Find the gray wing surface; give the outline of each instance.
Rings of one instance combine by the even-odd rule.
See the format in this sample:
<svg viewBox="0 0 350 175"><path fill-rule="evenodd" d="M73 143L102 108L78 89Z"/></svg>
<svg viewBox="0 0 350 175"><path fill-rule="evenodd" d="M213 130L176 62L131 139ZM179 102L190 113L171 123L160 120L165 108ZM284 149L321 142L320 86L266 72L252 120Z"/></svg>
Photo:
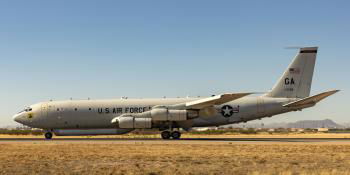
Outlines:
<svg viewBox="0 0 350 175"><path fill-rule="evenodd" d="M226 93L224 94L218 95L202 99L193 101L192 102L188 102L185 104L185 108L188 109L202 109L208 107L210 107L216 105L220 105L231 101L236 100L245 96L252 94L253 93Z"/></svg>

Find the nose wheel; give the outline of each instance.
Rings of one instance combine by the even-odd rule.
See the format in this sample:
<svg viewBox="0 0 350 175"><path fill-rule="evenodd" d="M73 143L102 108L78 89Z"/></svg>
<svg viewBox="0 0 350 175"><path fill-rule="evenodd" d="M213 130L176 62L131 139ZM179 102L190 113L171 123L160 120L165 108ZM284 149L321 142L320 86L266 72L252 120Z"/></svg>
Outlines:
<svg viewBox="0 0 350 175"><path fill-rule="evenodd" d="M53 134L50 132L46 132L48 133L44 133L46 134L44 135L46 139L52 139Z"/></svg>
<svg viewBox="0 0 350 175"><path fill-rule="evenodd" d="M181 135L182 134L178 131L172 131L174 132L167 131L163 131L161 134L162 139L166 139L165 140L172 138L173 139L180 139Z"/></svg>

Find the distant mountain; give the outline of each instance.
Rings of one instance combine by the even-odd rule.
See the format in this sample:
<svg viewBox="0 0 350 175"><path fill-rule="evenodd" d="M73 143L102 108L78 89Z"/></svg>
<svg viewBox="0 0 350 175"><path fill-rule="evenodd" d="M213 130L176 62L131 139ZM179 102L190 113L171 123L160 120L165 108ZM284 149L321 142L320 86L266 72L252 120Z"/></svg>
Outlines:
<svg viewBox="0 0 350 175"><path fill-rule="evenodd" d="M245 123L235 124L226 125L223 127L243 128L286 128L288 123L270 123L266 124L262 122L263 123L259 123L247 122L249 123Z"/></svg>
<svg viewBox="0 0 350 175"><path fill-rule="evenodd" d="M326 120L304 120L295 122L287 123L272 123L268 124L258 123L250 123L240 124L226 125L227 127L242 128L242 127L249 128L323 128L321 127L330 128L344 128L347 126L340 125L329 119L324 119Z"/></svg>
<svg viewBox="0 0 350 175"><path fill-rule="evenodd" d="M287 127L290 128L344 128L344 126L338 124L329 119L324 119L326 120L308 120L298 121L294 123L291 123L287 124Z"/></svg>

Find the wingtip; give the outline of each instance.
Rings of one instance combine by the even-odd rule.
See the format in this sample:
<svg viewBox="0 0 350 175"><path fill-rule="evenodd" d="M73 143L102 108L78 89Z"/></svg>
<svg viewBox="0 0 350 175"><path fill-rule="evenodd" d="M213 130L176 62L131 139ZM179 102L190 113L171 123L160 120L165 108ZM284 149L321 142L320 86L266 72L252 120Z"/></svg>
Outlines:
<svg viewBox="0 0 350 175"><path fill-rule="evenodd" d="M333 90L329 92L335 93L340 92L338 91L342 91L338 89L337 90Z"/></svg>
<svg viewBox="0 0 350 175"><path fill-rule="evenodd" d="M329 94L327 96L333 95L334 94L340 91L341 90L330 90L322 93L325 94Z"/></svg>

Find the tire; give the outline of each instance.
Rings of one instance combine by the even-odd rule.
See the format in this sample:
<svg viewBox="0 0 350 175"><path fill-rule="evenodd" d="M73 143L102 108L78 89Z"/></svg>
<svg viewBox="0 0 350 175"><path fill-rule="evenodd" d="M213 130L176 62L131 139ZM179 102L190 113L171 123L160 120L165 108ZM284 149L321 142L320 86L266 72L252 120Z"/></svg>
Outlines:
<svg viewBox="0 0 350 175"><path fill-rule="evenodd" d="M181 135L182 134L178 131L175 131L171 133L171 137L174 139L180 139Z"/></svg>
<svg viewBox="0 0 350 175"><path fill-rule="evenodd" d="M46 139L52 139L53 134L50 132L46 132L48 133L44 133L46 134L44 135Z"/></svg>
<svg viewBox="0 0 350 175"><path fill-rule="evenodd" d="M163 131L161 134L162 139L170 139L171 135L172 134L168 131Z"/></svg>

